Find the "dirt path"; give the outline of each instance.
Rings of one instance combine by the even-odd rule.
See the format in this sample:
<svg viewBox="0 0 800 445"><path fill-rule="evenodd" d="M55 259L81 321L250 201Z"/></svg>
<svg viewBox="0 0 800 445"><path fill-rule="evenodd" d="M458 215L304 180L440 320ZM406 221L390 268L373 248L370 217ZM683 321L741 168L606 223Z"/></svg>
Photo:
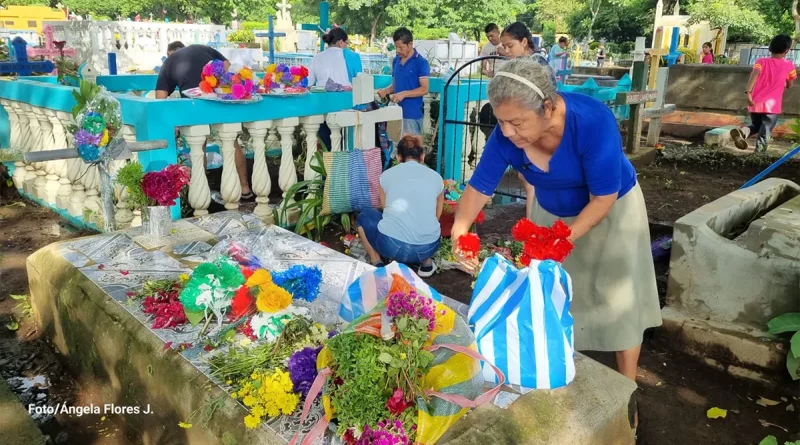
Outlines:
<svg viewBox="0 0 800 445"><path fill-rule="evenodd" d="M25 261L28 255L51 243L90 234L90 232L78 231L62 222L57 215L30 202L16 198L4 199L0 207L0 377L5 378L26 407L55 406L59 403L80 406L90 395L81 389L63 366L53 346L46 341L36 329L31 316L25 314L29 292ZM112 420L90 415L80 417L63 415L57 416L33 415L36 423L52 444L67 445L126 445L130 444L113 425ZM11 296L26 296L26 299L16 299Z"/></svg>

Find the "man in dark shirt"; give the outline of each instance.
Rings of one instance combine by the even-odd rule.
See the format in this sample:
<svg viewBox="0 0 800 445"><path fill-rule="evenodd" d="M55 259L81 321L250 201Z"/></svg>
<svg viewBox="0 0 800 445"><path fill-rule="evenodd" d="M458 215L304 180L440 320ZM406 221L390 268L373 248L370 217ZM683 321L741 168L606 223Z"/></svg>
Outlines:
<svg viewBox="0 0 800 445"><path fill-rule="evenodd" d="M179 47L171 52L169 50L177 47L180 42L172 42L168 48L168 58L163 64L159 73L156 88L156 99L166 98L177 89L182 92L199 86L203 67L213 60L222 60L226 62L226 70L230 65L225 57L215 49L204 45L191 45L187 47Z"/></svg>
<svg viewBox="0 0 800 445"><path fill-rule="evenodd" d="M156 99L166 99L177 89L182 92L199 86L202 70L207 63L213 60L225 60L225 70L231 66L228 61L219 51L204 45L191 45L185 48L182 42L171 42L168 47L168 55L159 72L156 88ZM250 188L247 176L247 166L244 154L236 139L235 144L235 163L241 186L241 200L253 200L255 196Z"/></svg>

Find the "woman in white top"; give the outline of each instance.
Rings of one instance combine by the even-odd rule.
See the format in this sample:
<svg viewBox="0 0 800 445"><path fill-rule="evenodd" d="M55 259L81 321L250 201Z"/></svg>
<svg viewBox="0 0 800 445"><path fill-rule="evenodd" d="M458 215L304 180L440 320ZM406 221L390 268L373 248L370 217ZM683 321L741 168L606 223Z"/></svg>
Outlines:
<svg viewBox="0 0 800 445"><path fill-rule="evenodd" d="M334 28L323 35L322 40L328 47L322 52L314 56L311 62L308 80L309 86L325 87L329 80L341 86L351 86L353 74L361 70L360 57L355 53L347 49L349 43L347 34L342 28ZM352 66L357 59L358 67Z"/></svg>

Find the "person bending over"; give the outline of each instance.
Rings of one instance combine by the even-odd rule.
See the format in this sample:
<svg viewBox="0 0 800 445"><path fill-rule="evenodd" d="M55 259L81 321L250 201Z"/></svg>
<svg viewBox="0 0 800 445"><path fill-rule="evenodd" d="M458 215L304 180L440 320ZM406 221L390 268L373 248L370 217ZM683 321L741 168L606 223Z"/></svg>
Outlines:
<svg viewBox="0 0 800 445"><path fill-rule="evenodd" d="M418 275L423 278L432 276L436 268L432 258L440 246L441 231L439 220L444 206L444 186L442 177L424 164L424 155L425 151L422 137L407 135L402 138L397 147L397 156L400 164L384 172L380 178L380 196L383 213L375 209L364 209L357 218L358 232L372 263L379 267L383 267L383 259L392 260L411 265L420 265Z"/></svg>
<svg viewBox="0 0 800 445"><path fill-rule="evenodd" d="M219 52L215 49L204 45L192 45L185 47L182 42L176 41L168 44L168 56L159 71L156 88L156 99L167 99L177 88L181 93L181 97L186 98L183 92L199 86L203 69L206 64L214 60L224 60L226 70L230 68L230 62ZM241 186L241 200L251 200L255 198L247 178L247 167L244 154L237 141L235 143L235 163ZM205 153L205 143L203 149Z"/></svg>

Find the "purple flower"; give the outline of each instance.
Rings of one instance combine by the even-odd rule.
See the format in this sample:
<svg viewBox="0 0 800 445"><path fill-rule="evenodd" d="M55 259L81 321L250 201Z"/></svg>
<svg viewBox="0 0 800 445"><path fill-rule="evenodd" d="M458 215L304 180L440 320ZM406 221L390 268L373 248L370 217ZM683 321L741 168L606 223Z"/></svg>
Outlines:
<svg viewBox="0 0 800 445"><path fill-rule="evenodd" d="M293 383L293 388L294 392L300 393L304 398L308 396L310 388L317 376L317 367L316 369L317 356L323 347L313 348L307 347L296 352L289 358L288 367L290 378Z"/></svg>
<svg viewBox="0 0 800 445"><path fill-rule="evenodd" d="M417 294L413 289L408 295L398 292L389 295L388 299L386 312L388 316L397 318L402 317L411 317L417 319L427 319L429 322L429 331L433 330L435 326L435 303L430 298Z"/></svg>
<svg viewBox="0 0 800 445"><path fill-rule="evenodd" d="M80 129L75 133L74 137L74 141L76 146L88 145L99 146L102 139L102 134L94 135L90 133L84 129Z"/></svg>
<svg viewBox="0 0 800 445"><path fill-rule="evenodd" d="M293 79L293 76L287 71L282 75L281 80L282 82L287 83L291 83Z"/></svg>
<svg viewBox="0 0 800 445"><path fill-rule="evenodd" d="M282 64L278 64L276 68L276 72L288 72L289 70L288 66L286 64L280 63Z"/></svg>

